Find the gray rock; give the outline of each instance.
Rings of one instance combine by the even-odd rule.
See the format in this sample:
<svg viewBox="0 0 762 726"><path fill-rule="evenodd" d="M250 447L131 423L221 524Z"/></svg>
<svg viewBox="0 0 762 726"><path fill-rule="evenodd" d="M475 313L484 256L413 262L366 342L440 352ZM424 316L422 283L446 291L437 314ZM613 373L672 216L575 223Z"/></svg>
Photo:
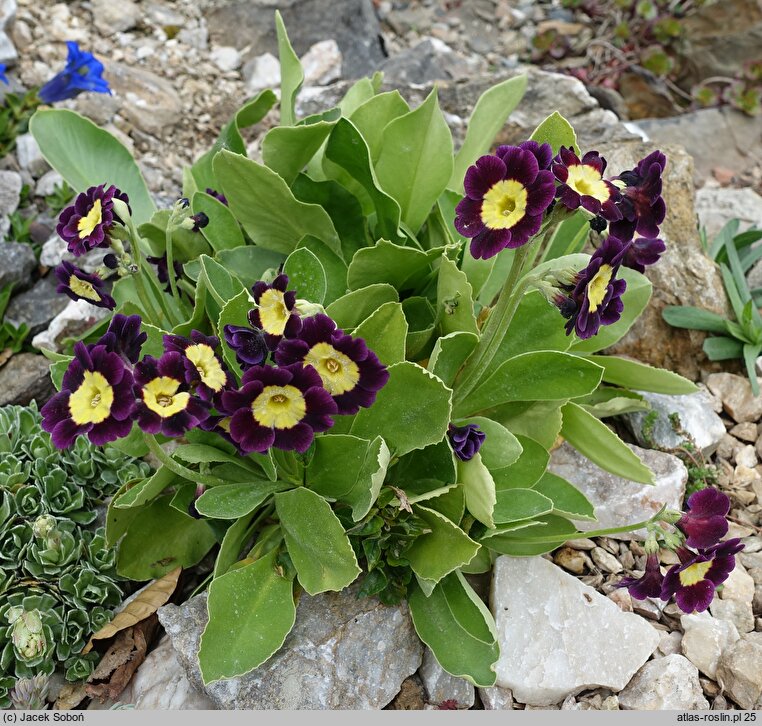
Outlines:
<svg viewBox="0 0 762 726"><path fill-rule="evenodd" d="M241 56L238 50L231 46L217 46L210 52L210 59L221 71L226 72L237 70L241 65Z"/></svg>
<svg viewBox="0 0 762 726"><path fill-rule="evenodd" d="M385 83L403 86L441 80L461 80L478 75L484 62L479 59L468 58L458 53L439 39L433 38L425 38L416 45L389 58L379 68L384 74Z"/></svg>
<svg viewBox="0 0 762 726"><path fill-rule="evenodd" d="M9 284L13 284L16 291L29 286L32 273L36 265L35 255L31 247L26 244L15 242L0 242L0 258L2 262L0 269L0 290Z"/></svg>
<svg viewBox="0 0 762 726"><path fill-rule="evenodd" d="M246 86L247 93L253 95L264 89L279 87L280 81L280 65L278 59L270 53L265 53L261 55L251 59L247 62L242 71Z"/></svg>
<svg viewBox="0 0 762 726"><path fill-rule="evenodd" d="M751 602L743 602L736 600L725 600L715 597L710 606L710 611L713 617L732 623L741 634L749 633L754 630L754 618Z"/></svg>
<svg viewBox="0 0 762 726"><path fill-rule="evenodd" d="M50 167L41 152L36 140L30 133L26 133L17 137L16 142L16 155L21 169L27 170L32 176L36 178L44 174Z"/></svg>
<svg viewBox="0 0 762 726"><path fill-rule="evenodd" d="M722 401L723 409L737 422L757 422L762 416L762 395L755 396L752 391L750 383L746 377L724 372L711 374L707 377L706 384L710 391Z"/></svg>
<svg viewBox="0 0 762 726"><path fill-rule="evenodd" d="M741 222L740 229L745 229L751 226L762 227L762 197L750 188L728 188L711 186L707 184L696 191L696 209L701 225L706 228L708 237L711 241L724 225L732 219L737 219Z"/></svg>
<svg viewBox="0 0 762 726"><path fill-rule="evenodd" d="M38 280L32 288L12 298L5 314L5 321L17 326L24 324L29 325L30 335L35 335L45 329L57 314L62 311L67 305L69 298L56 292L57 282L54 275L50 274L43 278Z"/></svg>
<svg viewBox="0 0 762 726"><path fill-rule="evenodd" d="M679 446L684 438L675 432L669 417L674 413L678 414L680 424L706 456L712 455L726 431L722 419L714 412L708 395L702 391L686 395L670 395L638 391L650 405L651 410L657 414L649 437L643 434L643 423L650 412L637 412L625 414L624 419L628 427L632 432L639 444L648 447L655 444L658 448L673 449Z"/></svg>
<svg viewBox="0 0 762 726"><path fill-rule="evenodd" d="M718 682L725 692L743 709L753 709L762 695L762 645L746 639L740 639L721 657L717 670L717 678Z"/></svg>
<svg viewBox="0 0 762 726"><path fill-rule="evenodd" d="M713 618L707 612L681 616L681 624L684 632L681 644L682 653L704 674L712 679L716 679L716 671L720 658L740 637L736 627L730 622Z"/></svg>
<svg viewBox="0 0 762 726"><path fill-rule="evenodd" d="M40 408L55 392L49 373L50 364L44 356L30 353L20 353L11 357L7 363L0 368L0 406L11 405L27 405L34 399Z"/></svg>
<svg viewBox="0 0 762 726"><path fill-rule="evenodd" d="M137 25L141 17L141 8L131 0L120 0L117 4L111 0L92 0L94 25L101 34L108 36L132 29Z"/></svg>
<svg viewBox="0 0 762 726"><path fill-rule="evenodd" d="M617 476L603 470L566 443L552 452L549 467L550 471L566 479L582 491L594 506L598 522L580 521L576 525L583 531L595 529L619 527L650 518L665 505L671 509L681 509L687 478L687 470L680 459L670 454L630 446L633 452L655 473L656 485L643 485ZM639 539L644 536L643 530L609 535L622 540Z"/></svg>
<svg viewBox="0 0 762 726"><path fill-rule="evenodd" d="M331 39L314 43L301 59L304 72L304 85L315 85L322 86L327 85L339 79L342 73L342 54L335 40Z"/></svg>
<svg viewBox="0 0 762 726"><path fill-rule="evenodd" d="M81 335L99 321L110 315L110 311L101 307L97 307L84 300L74 301L63 295L59 295L65 302L65 307L50 322L46 329L34 336L32 340L32 345L37 348L60 352L65 339Z"/></svg>
<svg viewBox="0 0 762 726"><path fill-rule="evenodd" d="M704 696L699 680L697 668L683 656L675 654L646 663L635 675L626 688L618 694L619 704L625 710L678 710L709 709L709 704Z"/></svg>
<svg viewBox="0 0 762 726"><path fill-rule="evenodd" d="M35 195L39 197L44 197L49 196L55 193L57 187L63 185L63 177L55 170L51 170L43 175L37 182L35 186Z"/></svg>
<svg viewBox="0 0 762 726"><path fill-rule="evenodd" d="M755 590L755 581L746 570L742 562L736 561L734 568L723 584L720 596L723 600L733 600L746 603L752 602Z"/></svg>
<svg viewBox="0 0 762 726"><path fill-rule="evenodd" d="M403 681L420 667L423 648L415 633L406 604L394 607L383 606L376 598L356 599L357 584L339 593L326 593L313 597L303 594L299 601L295 626L278 652L259 668L239 678L219 681L204 688L197 661L200 636L208 618L205 595L195 597L180 606L169 605L159 609L159 618L166 630L192 684L201 689L222 709L357 709L380 708L389 703L399 691Z"/></svg>
<svg viewBox="0 0 762 726"><path fill-rule="evenodd" d="M16 0L2 0L0 3L0 29L7 30L14 24L17 10L17 4Z"/></svg>
<svg viewBox="0 0 762 726"><path fill-rule="evenodd" d="M542 557L529 558L500 556L495 560L491 597L491 607L497 627L500 655L496 668L498 686L510 689L519 702L539 706L554 704L585 689L603 687L616 691L622 689L659 644L659 635L646 621L631 613L624 613L610 600Z"/></svg>
<svg viewBox="0 0 762 726"><path fill-rule="evenodd" d="M101 248L96 248L79 257L75 256L68 251L67 244L58 234L54 234L46 241L42 247L40 257L40 264L49 267L55 267L65 260L74 263L82 269L88 272L93 272L102 265L103 258L108 250Z"/></svg>
<svg viewBox="0 0 762 726"><path fill-rule="evenodd" d="M14 66L18 60L18 53L12 40L8 33L0 30L0 62L8 66Z"/></svg>
<svg viewBox="0 0 762 726"><path fill-rule="evenodd" d="M0 214L5 215L13 214L18 207L20 199L20 194L23 183L21 175L14 171L4 170L0 172Z"/></svg>
<svg viewBox="0 0 762 726"><path fill-rule="evenodd" d="M510 689L503 688L497 686L488 688L479 688L478 691L480 699L485 710L513 710L514 704L513 695Z"/></svg>
<svg viewBox="0 0 762 726"><path fill-rule="evenodd" d="M465 679L456 677L448 673L442 668L429 648L425 648L422 664L419 670L419 675L423 683L426 693L428 702L435 705L440 705L443 701L452 700L457 702L459 708L469 708L474 705L475 697L475 687Z"/></svg>
<svg viewBox="0 0 762 726"><path fill-rule="evenodd" d="M344 59L344 73L346 77L357 78L371 73L385 57L380 38L380 28L371 0L347 0L339 4L326 0L225 0L216 3L205 13L211 39L215 43L250 49L248 57L266 52L277 54L277 43L274 25L274 9L280 10L292 44L297 54L302 55L316 42L333 38L337 42Z"/></svg>

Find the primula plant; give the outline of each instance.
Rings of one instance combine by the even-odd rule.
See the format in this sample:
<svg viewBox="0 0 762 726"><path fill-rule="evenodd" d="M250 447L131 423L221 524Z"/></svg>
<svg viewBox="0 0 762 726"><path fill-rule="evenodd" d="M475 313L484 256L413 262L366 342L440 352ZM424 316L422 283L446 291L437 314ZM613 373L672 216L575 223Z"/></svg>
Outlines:
<svg viewBox="0 0 762 726"><path fill-rule="evenodd" d="M199 658L205 682L241 675L266 661L281 646L295 619L297 598L354 586L356 596L377 595L385 604L407 600L416 629L445 669L485 687L494 683L498 646L492 617L469 583L466 575L488 571L495 555L536 556L581 535L574 521L595 519L593 506L571 483L547 471L549 452L560 435L605 469L646 485L653 475L600 418L643 406L629 387L674 394L696 390L679 375L598 353L624 335L650 299L650 283L640 272L665 250L657 231L666 211L660 185L666 159L657 151L617 178L606 175L606 162L596 151L581 152L569 122L554 113L523 143L489 152L492 139L522 96L527 79L519 76L493 87L478 101L457 154L435 92L413 110L397 92L379 92L380 78L358 80L335 109L298 120L295 101L304 75L277 16L282 71L280 123L263 136L261 162L246 157L242 130L259 122L277 102L266 90L240 109L214 146L184 174L183 196L170 210L156 210L133 160L113 137L70 111L40 110L30 125L47 159L80 194L62 214L58 230L75 256L99 247L105 255L97 276L67 264L57 271L61 292L114 310L112 318L75 346L74 358L51 354L58 393L43 409L43 426L63 450L86 439L140 456L149 451L162 466L152 475L123 484L109 506L106 538L119 545L118 573L142 581L215 555L207 578L209 622L201 639ZM717 584L723 577L701 564L680 581L701 575ZM675 517L663 511L648 526L661 529ZM593 230L597 248L591 255L580 252ZM587 531L585 537L645 526L634 521L629 528ZM682 548L680 529L664 544ZM700 548L701 563L720 557Z"/></svg>

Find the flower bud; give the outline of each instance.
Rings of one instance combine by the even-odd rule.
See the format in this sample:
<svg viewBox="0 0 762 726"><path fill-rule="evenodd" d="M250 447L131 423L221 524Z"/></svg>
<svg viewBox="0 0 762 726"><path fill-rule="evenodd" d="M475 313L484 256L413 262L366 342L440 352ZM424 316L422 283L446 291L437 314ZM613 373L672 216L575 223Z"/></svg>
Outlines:
<svg viewBox="0 0 762 726"><path fill-rule="evenodd" d="M117 197L113 197L113 208L115 213L124 224L127 225L131 218L130 209L127 203Z"/></svg>
<svg viewBox="0 0 762 726"><path fill-rule="evenodd" d="M44 633L43 626L39 611L35 610L27 612L23 612L13 625L11 639L19 658L23 660L31 660L45 652L47 645Z"/></svg>
<svg viewBox="0 0 762 726"><path fill-rule="evenodd" d="M46 538L56 529L56 520L53 516L45 514L37 518L33 524L33 533L36 538Z"/></svg>
<svg viewBox="0 0 762 726"><path fill-rule="evenodd" d="M320 314L325 314L325 309L321 304L315 303L302 299L296 299L296 307L297 311L301 317L311 317Z"/></svg>

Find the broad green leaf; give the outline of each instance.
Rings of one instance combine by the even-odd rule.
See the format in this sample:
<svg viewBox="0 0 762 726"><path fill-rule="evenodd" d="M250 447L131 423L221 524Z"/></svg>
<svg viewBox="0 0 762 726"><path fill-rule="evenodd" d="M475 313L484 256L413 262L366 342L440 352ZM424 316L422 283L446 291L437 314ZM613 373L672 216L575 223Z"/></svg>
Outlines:
<svg viewBox="0 0 762 726"><path fill-rule="evenodd" d="M610 388L602 386L589 396L575 401L597 418L601 418L639 411L650 411L650 406L639 393L619 388Z"/></svg>
<svg viewBox="0 0 762 726"><path fill-rule="evenodd" d="M535 520L526 522L528 526L512 530L489 533L482 539L483 545L498 553L514 556L531 556L543 554L552 551L569 539L584 535L578 531L575 525L567 519L553 514L548 514ZM546 538L551 541L542 541Z"/></svg>
<svg viewBox="0 0 762 726"><path fill-rule="evenodd" d="M581 252L590 236L590 218L586 212L579 210L570 217L561 222L556 228L547 245L547 251L543 253L543 258L549 260L564 256Z"/></svg>
<svg viewBox="0 0 762 726"><path fill-rule="evenodd" d="M134 221L138 224L148 221L156 209L138 166L125 146L112 135L89 120L70 110L41 108L36 111L29 124L30 131L39 145L41 153L48 162L75 191L82 192L92 186L103 184L114 185L128 195Z"/></svg>
<svg viewBox="0 0 762 726"><path fill-rule="evenodd" d="M233 483L213 487L204 492L196 501L196 508L199 513L209 518L230 520L242 517L256 510L268 497L289 487L285 482L250 481L246 483Z"/></svg>
<svg viewBox="0 0 762 726"><path fill-rule="evenodd" d="M611 356L592 355L589 359L604 368L603 381L627 388L672 395L693 393L698 390L695 384L683 377L670 371L653 367L633 360Z"/></svg>
<svg viewBox="0 0 762 726"><path fill-rule="evenodd" d="M406 358L411 359L419 359L424 358L430 353L435 335L435 313L433 307L427 298L419 296L405 298L402 302L402 306L408 325L408 333L406 341Z"/></svg>
<svg viewBox="0 0 762 726"><path fill-rule="evenodd" d="M294 250L299 240L306 235L313 235L324 241L329 247L338 253L341 249L339 239L329 215L318 205L299 202L279 175L265 166L228 151L222 151L214 159L214 170L233 213L248 234L257 245L273 251L288 255Z"/></svg>
<svg viewBox="0 0 762 726"><path fill-rule="evenodd" d="M339 103L339 106L344 116L348 117L361 105L374 96L377 90L374 84L375 75L374 79L368 78L362 78L356 81L347 91Z"/></svg>
<svg viewBox="0 0 762 726"><path fill-rule="evenodd" d="M532 489L514 488L508 488L497 491L493 517L496 523L500 524L532 519L553 512L553 502L549 497Z"/></svg>
<svg viewBox="0 0 762 726"><path fill-rule="evenodd" d="M347 281L350 289L355 290L372 284L387 283L399 290L416 287L430 272L431 263L440 253L432 250L427 252L395 244L382 238L372 247L363 248L356 253L349 264Z"/></svg>
<svg viewBox="0 0 762 726"><path fill-rule="evenodd" d="M290 185L322 145L334 126L332 122L321 121L317 123L301 126L281 126L270 129L262 140L262 157L265 164L277 173Z"/></svg>
<svg viewBox="0 0 762 726"><path fill-rule="evenodd" d="M362 338L383 364L388 366L405 360L405 347L408 325L401 303L389 302L382 305L369 317L364 320L351 334L355 337Z"/></svg>
<svg viewBox="0 0 762 726"><path fill-rule="evenodd" d="M741 358L743 355L743 343L733 338L725 337L708 337L703 344L703 349L709 359L714 361Z"/></svg>
<svg viewBox="0 0 762 726"><path fill-rule="evenodd" d="M349 540L340 522L325 499L315 492L303 487L275 495L276 511L283 531L288 552L297 572L297 579L307 593L313 595L327 591L340 591L354 581L361 571Z"/></svg>
<svg viewBox="0 0 762 726"><path fill-rule="evenodd" d="M465 493L463 487L458 485L450 485L444 488L445 491L430 499L426 499L426 506L430 509L434 510L442 514L455 524L459 525L462 520L465 513ZM469 565L475 561L473 559Z"/></svg>
<svg viewBox="0 0 762 726"><path fill-rule="evenodd" d="M521 75L506 80L490 88L480 96L469 119L465 140L456 155L453 171L448 187L462 194L463 182L467 168L481 156L488 153L497 134L503 127L507 119L520 102L527 86L527 75Z"/></svg>
<svg viewBox="0 0 762 726"><path fill-rule="evenodd" d="M254 513L241 517L228 528L224 536L215 562L214 573L214 579L227 573L230 568L239 560L244 543L251 533L249 526L254 518Z"/></svg>
<svg viewBox="0 0 762 726"><path fill-rule="evenodd" d="M224 328L228 325L249 327L248 312L254 307L254 303L247 290L242 290L228 301L222 309L218 321L218 331L221 340L224 340ZM230 370L236 372L240 379L241 367L237 360L235 351L223 342L221 346L223 357Z"/></svg>
<svg viewBox="0 0 762 726"><path fill-rule="evenodd" d="M120 575L135 580L148 580L160 577L179 566L186 568L197 564L216 543L213 531L206 522L181 513L170 506L171 496L164 496L152 501L130 524L119 548L117 570Z"/></svg>
<svg viewBox="0 0 762 726"><path fill-rule="evenodd" d="M316 255L307 248L302 247L295 250L287 258L284 265L284 272L289 276L289 287L297 291L298 297L309 300L310 302L323 304L327 289L327 280L325 270Z"/></svg>
<svg viewBox="0 0 762 726"><path fill-rule="evenodd" d="M281 126L293 126L296 120L294 110L296 98L304 80L304 74L301 63L290 42L279 10L275 10L275 20L281 75Z"/></svg>
<svg viewBox="0 0 762 726"><path fill-rule="evenodd" d="M230 453L219 448L218 445L223 446L227 445L231 450L235 451L234 447L221 440L215 433L214 437L215 445L199 443L180 444L173 452L173 457L188 463L228 463L247 472L256 474L258 470L249 458L241 456L237 453ZM250 476L244 481L250 481Z"/></svg>
<svg viewBox="0 0 762 726"><path fill-rule="evenodd" d="M533 491L541 493L553 501L553 513L578 519L595 520L594 507L582 492L581 492L569 482L561 477L551 472L546 472L533 488Z"/></svg>
<svg viewBox="0 0 762 726"><path fill-rule="evenodd" d="M473 559L479 549L479 544L475 542L462 530L442 514L422 505L416 504L412 506L416 515L423 519L430 531L417 537L404 552L404 556L410 563L411 569L420 577L437 582L447 575Z"/></svg>
<svg viewBox="0 0 762 726"><path fill-rule="evenodd" d="M209 219L209 224L201 230L203 234L215 252L223 250L236 248L245 245L245 241L239 225L237 221L228 207L215 198L203 192L196 192L192 198L192 208L194 213L205 213Z"/></svg>
<svg viewBox="0 0 762 726"><path fill-rule="evenodd" d="M571 147L574 152L580 154L575 131L569 122L559 112L555 111L544 119L531 135L530 139L542 143L550 143L554 154L558 154L561 146Z"/></svg>
<svg viewBox="0 0 762 726"><path fill-rule="evenodd" d="M198 658L203 681L207 684L226 678L234 678L249 672L263 663L281 647L295 621L296 608L294 601L292 580L281 576L276 569L277 550L274 550L263 558L243 567L232 570L213 580L209 588L208 604L209 620L201 637Z"/></svg>
<svg viewBox="0 0 762 726"><path fill-rule="evenodd" d="M351 427L351 434L364 438L372 439L379 435L383 437L395 457L443 440L446 433L451 411L451 392L438 378L416 364L407 361L398 363L389 367L390 378L384 388L379 391L376 401L372 407L360 410Z"/></svg>
<svg viewBox="0 0 762 726"><path fill-rule="evenodd" d="M443 256L440 261L437 290L437 322L442 336L461 331L475 334L479 333L474 312L472 288L464 272L460 271L454 261Z"/></svg>
<svg viewBox="0 0 762 726"><path fill-rule="evenodd" d="M113 499L112 506L119 509L139 507L149 502L157 497L169 487L173 485L181 485L187 481L179 477L168 469L162 466L151 476L130 484L130 486Z"/></svg>
<svg viewBox="0 0 762 726"><path fill-rule="evenodd" d="M627 479L646 484L654 484L654 475L614 432L592 415L573 402L569 402L562 408L563 420L562 435L577 450L605 470Z"/></svg>
<svg viewBox="0 0 762 726"><path fill-rule="evenodd" d="M666 306L662 311L662 317L668 324L675 327L707 331L722 334L727 333L727 320L718 314L702 309L690 306Z"/></svg>
<svg viewBox="0 0 762 726"><path fill-rule="evenodd" d="M529 437L517 435L516 438L521 447L521 453L514 463L506 467L496 468L491 470L498 490L519 488L530 489L539 481L547 467L550 456L545 448Z"/></svg>
<svg viewBox="0 0 762 726"><path fill-rule="evenodd" d="M326 306L344 295L347 291L347 266L344 261L323 242L315 237L309 236L299 241L297 249L307 249L319 260L326 277L326 292L322 305Z"/></svg>
<svg viewBox="0 0 762 726"><path fill-rule="evenodd" d="M364 288L350 292L332 303L326 307L326 313L336 322L337 326L345 330L350 330L355 328L378 308L388 302L397 302L399 298L396 290L390 285L383 283L370 285Z"/></svg>
<svg viewBox="0 0 762 726"><path fill-rule="evenodd" d="M403 489L412 496L420 494L443 485L448 486L457 482L457 473L451 448L446 439L420 450L412 451L399 459L391 475L397 486ZM437 482L435 487L428 486L431 481Z"/></svg>
<svg viewBox="0 0 762 726"><path fill-rule="evenodd" d="M349 435L328 433L315 439L313 453L305 472L305 485L327 499L340 499L351 491L357 481L359 472L365 460L370 443L368 440Z"/></svg>
<svg viewBox="0 0 762 726"><path fill-rule="evenodd" d="M499 423L488 418L478 417L472 417L463 422L475 424L485 433L486 438L479 452L484 463L491 471L504 468L516 463L522 452L522 445L514 435ZM457 425L463 425L459 421Z"/></svg>
<svg viewBox="0 0 762 726"><path fill-rule="evenodd" d="M497 500L494 481L489 470L482 461L480 454L476 453L470 460L466 461L457 460L458 482L463 485L466 499L466 505L470 513L480 522L488 527L494 527L493 514Z"/></svg>
<svg viewBox="0 0 762 726"><path fill-rule="evenodd" d="M437 338L429 360L427 368L441 379L447 386L452 387L459 371L465 361L470 355L478 342L478 336L472 333L462 332L456 332Z"/></svg>
<svg viewBox="0 0 762 726"><path fill-rule="evenodd" d="M371 159L375 164L381 152L382 136L385 127L393 120L408 113L410 109L407 103L402 97L397 90L384 93L373 96L352 112L350 119L365 140L369 148Z"/></svg>
<svg viewBox="0 0 762 726"><path fill-rule="evenodd" d="M523 436L531 438L548 450L553 447L562 425L561 407L566 401L529 401L509 403L490 411L489 416L500 423L518 437Z"/></svg>
<svg viewBox="0 0 762 726"><path fill-rule="evenodd" d="M215 255L215 259L226 269L239 278L245 287L250 289L256 282L262 279L267 270L276 269L282 265L285 260L285 255L254 245L249 245L232 249L222 250Z"/></svg>
<svg viewBox="0 0 762 726"><path fill-rule="evenodd" d="M567 351L572 343L572 338L566 335L564 327L565 322L557 307L548 302L538 290L524 295L504 336L493 365L523 353L545 350Z"/></svg>
<svg viewBox="0 0 762 726"><path fill-rule="evenodd" d="M495 665L499 657L499 649L494 621L489 611L460 573L453 573L439 583L427 597L419 587L412 587L408 598L411 614L416 631L423 642L431 649L442 668L452 675L465 678L475 685L482 687L493 686L496 678Z"/></svg>
<svg viewBox="0 0 762 726"><path fill-rule="evenodd" d="M383 131L378 160L375 167L381 187L399 203L403 222L415 233L419 231L436 201L447 186L453 170L453 149L451 133L439 106L436 87L418 108L390 122Z"/></svg>
<svg viewBox="0 0 762 726"><path fill-rule="evenodd" d="M464 574L481 574L491 572L493 565L493 559L492 554L486 546L482 546L474 559L469 563L461 568L460 567L460 572Z"/></svg>
<svg viewBox="0 0 762 726"><path fill-rule="evenodd" d="M354 521L358 522L366 516L378 497L386 476L387 471L391 458L390 452L384 440L379 435L371 443L354 487L344 496L344 500L352 507L352 516Z"/></svg>
<svg viewBox="0 0 762 726"><path fill-rule="evenodd" d="M222 309L226 303L244 290L242 283L211 257L203 255L199 259L201 270L201 278L205 281L207 290L206 303L206 309L209 316L213 321L218 321Z"/></svg>

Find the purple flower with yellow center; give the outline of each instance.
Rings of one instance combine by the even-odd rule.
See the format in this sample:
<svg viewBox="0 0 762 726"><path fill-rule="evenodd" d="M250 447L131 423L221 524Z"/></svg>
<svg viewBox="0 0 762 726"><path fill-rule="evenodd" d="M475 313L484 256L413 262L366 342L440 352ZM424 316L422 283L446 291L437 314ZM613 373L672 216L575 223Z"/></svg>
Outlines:
<svg viewBox="0 0 762 726"><path fill-rule="evenodd" d="M675 524L687 537L686 546L701 549L709 548L719 542L721 538L727 534L729 526L726 517L730 508L730 501L729 497L717 489L709 487L693 493L689 498L687 504L687 510Z"/></svg>
<svg viewBox="0 0 762 726"><path fill-rule="evenodd" d="M81 50L75 41L67 41L68 58L65 68L42 86L38 92L38 96L43 103L49 104L73 98L85 91L112 94L108 83L102 76L105 67L89 52Z"/></svg>
<svg viewBox="0 0 762 726"><path fill-rule="evenodd" d="M646 267L655 264L659 260L662 253L666 250L666 246L663 240L659 238L648 239L648 238L638 237L632 241L623 261L624 266L643 273Z"/></svg>
<svg viewBox="0 0 762 726"><path fill-rule="evenodd" d="M735 555L745 547L738 538L734 538L695 553L685 548L678 548L677 553L681 563L669 569L664 577L660 597L664 600L669 600L673 595L678 606L684 613L703 612L709 607L717 587L727 579L735 566Z"/></svg>
<svg viewBox="0 0 762 726"><path fill-rule="evenodd" d="M113 186L98 185L90 188L77 196L73 204L63 210L60 215L56 233L67 243L69 251L76 256L80 256L97 247L108 247L110 243L109 233L114 224L121 221L113 208L113 200L116 198L128 203L128 196Z"/></svg>
<svg viewBox="0 0 762 726"><path fill-rule="evenodd" d="M337 413L337 406L330 394L323 387L321 379L316 370L309 366L296 364L282 367L255 366L243 373L241 389L234 391L227 391L222 394L223 409L230 417L230 436L243 453L264 452L271 447L287 450L306 451L312 443L315 434L326 430L333 425L332 415Z"/></svg>
<svg viewBox="0 0 762 726"><path fill-rule="evenodd" d="M596 151L589 151L580 159L570 147L561 147L552 165L552 171L555 177L560 183L556 193L561 204L571 210L575 210L581 207L594 215L609 221L620 219L622 215L616 204L620 196L619 192L613 184L602 178L606 167L606 160Z"/></svg>
<svg viewBox="0 0 762 726"><path fill-rule="evenodd" d="M453 453L462 461L469 461L478 453L486 438L486 434L475 424L468 424L464 426L456 426L449 423L447 435L453 449Z"/></svg>
<svg viewBox="0 0 762 726"><path fill-rule="evenodd" d="M662 175L666 165L666 157L661 151L654 151L638 163L635 169L624 172L617 177L619 186L622 186L620 199L618 204L621 219L613 223L610 228L612 234L624 240L629 240L637 233L650 240L659 237L659 225L663 222L666 215L666 206L662 195Z"/></svg>
<svg viewBox="0 0 762 726"><path fill-rule="evenodd" d="M644 600L647 598L656 598L660 597L664 577L661 572L657 553L648 553L644 575L638 578L632 577L626 577L621 579L617 586L627 588L630 596L638 600Z"/></svg>
<svg viewBox="0 0 762 726"><path fill-rule="evenodd" d="M211 336L207 336L196 330L192 330L189 339L176 335L165 335L163 339L165 352L176 352L182 354L185 368L185 382L191 386L195 387L196 393L205 400L210 401L232 382L231 378L225 366L215 352L219 346L219 338Z"/></svg>
<svg viewBox="0 0 762 726"><path fill-rule="evenodd" d="M191 394L186 379L185 358L180 352L167 352L159 359L147 355L135 366L135 394L138 399L136 416L139 427L145 432L153 434L160 433L169 437L177 437L197 426L209 416L209 405Z"/></svg>
<svg viewBox="0 0 762 726"><path fill-rule="evenodd" d="M580 339L587 339L597 334L601 325L609 325L619 320L623 307L622 296L626 288L626 281L615 276L630 245L609 236L592 256L586 268L578 273L574 285L566 286L567 296L561 295L556 303L562 313L568 320L565 327L568 336L574 330Z"/></svg>
<svg viewBox="0 0 762 726"><path fill-rule="evenodd" d="M139 358L142 346L147 341L147 334L141 331L142 320L139 315L126 316L122 314L115 314L112 319L105 334L97 341L97 345L105 345L108 351L118 354L125 363L136 364Z"/></svg>
<svg viewBox="0 0 762 726"><path fill-rule="evenodd" d="M270 350L274 350L280 340L284 337L296 337L301 329L302 322L295 308L296 300L296 292L287 290L288 278L285 274L279 274L270 285L260 280L253 286L252 290L256 307L249 312L249 321L252 326L261 329L265 335L265 339Z"/></svg>
<svg viewBox="0 0 762 726"><path fill-rule="evenodd" d="M55 270L55 274L59 281L56 291L67 295L73 300L85 300L94 306L112 309L116 306L115 300L105 290L105 282L96 274L90 274L78 268L68 261L63 261Z"/></svg>
<svg viewBox="0 0 762 726"><path fill-rule="evenodd" d="M552 172L541 168L534 151L540 154L539 148L522 148L518 146L501 146L498 155L486 155L481 157L467 170L464 181L466 196L456 207L455 227L462 236L471 238L470 251L474 258L486 259L494 256L506 248L517 248L527 243L531 237L540 230L543 214L554 198L555 188Z"/></svg>
<svg viewBox="0 0 762 726"><path fill-rule="evenodd" d="M117 354L109 351L105 345L86 346L82 341L74 345L74 357L62 379L62 389L41 409L43 429L51 434L54 445L60 449L70 447L77 437L86 434L93 444L102 445L128 435L132 427L131 417L135 406L132 390L133 380L130 372Z"/></svg>
<svg viewBox="0 0 762 726"><path fill-rule="evenodd" d="M269 353L264 334L261 329L244 326L224 325L224 332L225 341L228 347L235 352L237 361L244 371L255 365L263 365Z"/></svg>
<svg viewBox="0 0 762 726"><path fill-rule="evenodd" d="M295 339L282 339L275 352L275 360L280 365L299 363L311 366L320 376L323 386L332 396L338 407L338 414L354 414L362 407L369 407L374 403L377 392L388 382L389 374L374 352L370 350L362 339L353 337L336 328L336 323L327 315L319 314L303 320L299 337Z"/></svg>
<svg viewBox="0 0 762 726"><path fill-rule="evenodd" d="M533 140L529 140L519 144L518 148L531 152L536 158L540 170L546 170L550 169L553 158L553 154L551 145L547 143L541 143ZM497 156L502 158L506 153L512 147L508 145L500 145L495 152Z"/></svg>

